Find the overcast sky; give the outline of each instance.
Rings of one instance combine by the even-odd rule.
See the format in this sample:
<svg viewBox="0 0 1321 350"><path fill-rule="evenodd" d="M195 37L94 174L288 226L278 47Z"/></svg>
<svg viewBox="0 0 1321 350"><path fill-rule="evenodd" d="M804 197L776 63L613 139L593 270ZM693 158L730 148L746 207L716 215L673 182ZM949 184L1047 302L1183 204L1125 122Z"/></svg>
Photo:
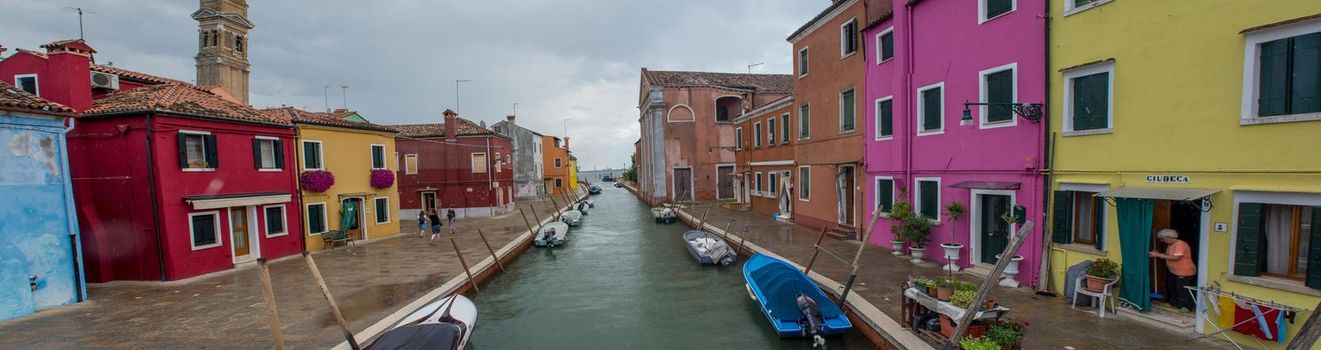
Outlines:
<svg viewBox="0 0 1321 350"><path fill-rule="evenodd" d="M564 120L568 118L572 149L584 170L626 166L639 132L637 102L640 69L746 72L749 64L766 63L752 70L759 73L788 73L792 62L786 36L829 4L827 0L676 0L654 1L598 0L390 0L368 1L330 0L250 0L249 18L257 27L250 32L251 102L256 107L287 105L319 110L325 107L323 86L330 84L330 108L343 105L342 84L348 84L347 105L373 122L385 124L441 122L443 109L458 109L463 117L492 124L512 112L516 102L519 124L549 135L564 135ZM194 0L0 0L0 46L38 49L42 43L79 36L75 7L85 8L86 41L98 50L97 62L188 81L195 81L196 23L189 16L200 4ZM455 79L473 80L461 86L456 108Z"/></svg>

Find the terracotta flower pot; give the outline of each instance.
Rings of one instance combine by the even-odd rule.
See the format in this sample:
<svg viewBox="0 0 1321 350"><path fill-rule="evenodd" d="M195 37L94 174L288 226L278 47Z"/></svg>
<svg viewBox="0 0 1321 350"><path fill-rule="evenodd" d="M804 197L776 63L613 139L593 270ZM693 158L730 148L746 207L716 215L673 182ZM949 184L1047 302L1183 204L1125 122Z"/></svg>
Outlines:
<svg viewBox="0 0 1321 350"><path fill-rule="evenodd" d="M1112 279L1093 276L1091 275L1085 275L1085 289L1092 292L1102 292L1106 284L1112 282Z"/></svg>
<svg viewBox="0 0 1321 350"><path fill-rule="evenodd" d="M971 338L980 337L985 334L989 327L988 325L975 322L968 326L964 336L966 338ZM941 315L940 319L941 327L941 334L947 337L951 337L955 331L956 327L948 316Z"/></svg>
<svg viewBox="0 0 1321 350"><path fill-rule="evenodd" d="M935 297L941 301L949 301L955 288L951 287L941 287L937 286L936 289L936 293Z"/></svg>

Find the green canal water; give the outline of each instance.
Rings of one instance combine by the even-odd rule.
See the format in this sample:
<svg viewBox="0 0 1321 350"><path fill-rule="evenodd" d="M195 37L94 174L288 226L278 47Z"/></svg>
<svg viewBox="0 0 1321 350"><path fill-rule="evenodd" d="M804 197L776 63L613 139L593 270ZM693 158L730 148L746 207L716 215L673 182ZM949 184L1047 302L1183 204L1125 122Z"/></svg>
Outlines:
<svg viewBox="0 0 1321 350"><path fill-rule="evenodd" d="M810 349L809 340L779 338L746 292L741 271L743 261L724 267L701 266L689 255L680 237L686 227L680 224L664 225L653 223L648 208L629 192L603 183L604 193L593 197L596 207L584 218L582 226L571 231L567 245L553 250L533 247L508 266L508 271L483 284L480 293L468 293L479 309L478 323L467 348L478 349ZM828 339L828 349L869 349L873 347L860 333L854 332Z"/></svg>

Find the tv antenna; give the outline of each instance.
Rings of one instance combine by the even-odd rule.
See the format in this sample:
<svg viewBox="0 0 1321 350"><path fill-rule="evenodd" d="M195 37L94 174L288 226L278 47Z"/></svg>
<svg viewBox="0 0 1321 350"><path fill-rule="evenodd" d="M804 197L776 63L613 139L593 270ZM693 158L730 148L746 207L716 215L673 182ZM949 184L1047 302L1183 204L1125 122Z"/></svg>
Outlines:
<svg viewBox="0 0 1321 350"><path fill-rule="evenodd" d="M752 68L759 66L764 65L764 61L763 63L758 63L752 64L747 66L747 70L750 75L752 71Z"/></svg>
<svg viewBox="0 0 1321 350"><path fill-rule="evenodd" d="M78 14L79 26L79 38L80 40L84 39L84 27L83 18L84 14L95 14L96 12L86 9L79 7L67 7L66 5L65 9L74 11Z"/></svg>

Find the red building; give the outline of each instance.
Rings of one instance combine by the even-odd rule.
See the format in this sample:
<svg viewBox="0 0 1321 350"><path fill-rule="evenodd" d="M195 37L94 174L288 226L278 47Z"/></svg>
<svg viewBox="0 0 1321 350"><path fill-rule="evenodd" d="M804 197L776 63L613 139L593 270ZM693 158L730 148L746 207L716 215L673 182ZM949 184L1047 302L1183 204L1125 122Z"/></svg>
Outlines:
<svg viewBox="0 0 1321 350"><path fill-rule="evenodd" d="M274 258L302 252L301 232L296 179L291 157L294 133L290 125L219 94L178 81L92 63L93 50L80 40L47 44L45 54L24 50L0 62L0 79L10 82L31 76L43 97L73 107L82 114L68 137L70 162L88 282L103 282L117 280L175 280L231 268L259 257Z"/></svg>
<svg viewBox="0 0 1321 350"><path fill-rule="evenodd" d="M400 192L401 216L409 218L416 217L419 211L425 209L454 209L459 217L476 217L501 215L514 209L513 195L512 143L511 139L458 116L455 112L446 109L443 124L416 124L391 126L399 132L395 145L400 158L398 187Z"/></svg>

